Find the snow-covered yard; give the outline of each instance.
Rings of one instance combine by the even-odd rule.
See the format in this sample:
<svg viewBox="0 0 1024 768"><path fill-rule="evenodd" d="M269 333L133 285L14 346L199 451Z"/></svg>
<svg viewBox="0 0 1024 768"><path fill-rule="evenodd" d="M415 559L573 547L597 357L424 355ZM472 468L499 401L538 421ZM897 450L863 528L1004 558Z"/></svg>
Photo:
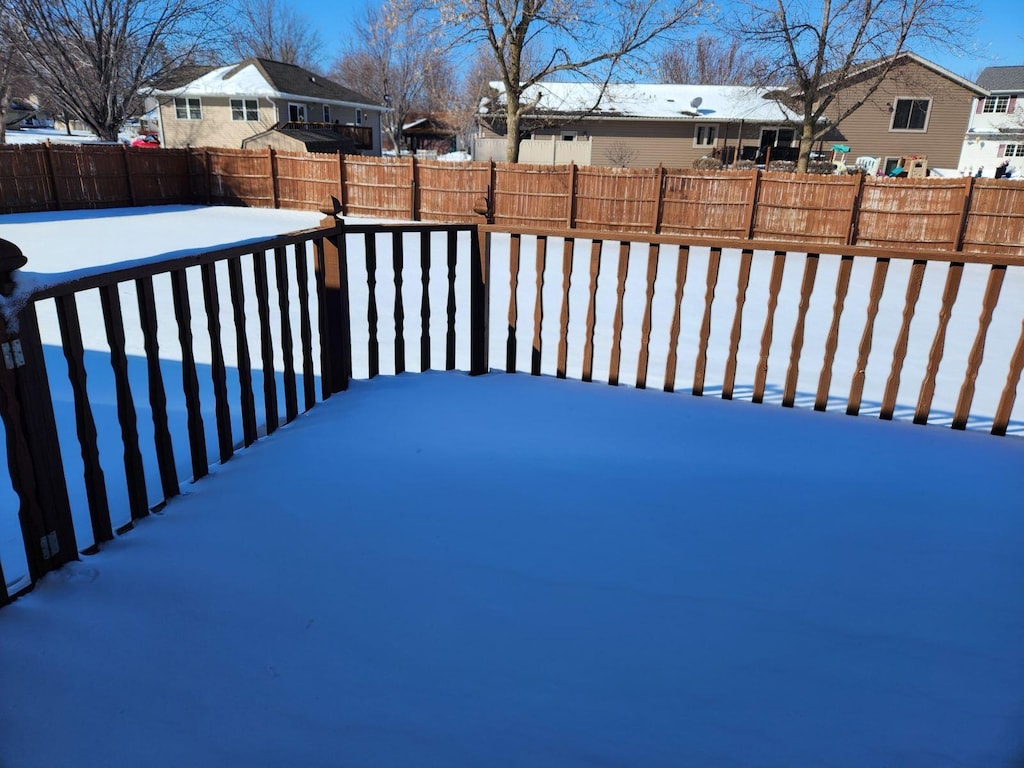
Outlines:
<svg viewBox="0 0 1024 768"><path fill-rule="evenodd" d="M364 381L246 451L102 551L45 578L33 593L0 613L0 765L507 765L1010 766L1024 757L1024 526L1018 489L1024 441L863 418L523 376L428 373ZM0 216L0 237L18 243L30 260L25 281L48 282L58 273L260 237L316 225L318 213L172 208ZM1024 280L1010 269L979 381L974 426L983 428L1005 379L1006 360L1020 327ZM934 422L946 424L972 338L987 272L968 266L937 387ZM89 359L90 401L112 438L100 448L115 508L120 460L102 322L85 296L79 302ZM913 405L945 273L927 272L898 403ZM707 390L720 386L736 267L726 254L711 336ZM503 365L508 255L496 242L492 307L491 367ZM882 321L868 367L864 410L876 412L898 323ZM801 275L787 270L769 369L784 371ZM836 265L823 255L805 349L823 347ZM645 269L630 268L622 359L637 358ZM700 328L705 255L693 253L683 310L684 350ZM671 291L655 293L650 387L660 387ZM0 497L0 555L7 570L21 543L10 489ZM76 445L61 444L81 541L88 541ZM58 347L46 350L58 419L67 423L71 407ZM907 272L893 263L880 317L899 317ZM366 282L358 257L351 262L354 317L366 317ZM384 251L377 285L382 318L388 316L394 289ZM836 361L836 411L854 363L848 353ZM579 376L580 317L570 319L571 376ZM556 323L545 324L544 371L553 373ZM609 337L598 333L595 378L607 375ZM561 292L560 259L551 256L544 292ZM533 277L518 284L521 318L533 307ZM366 376L365 331L356 331L356 374ZM44 307L39 316L45 343L56 343L56 324ZM688 389L694 361L682 354L676 387ZM576 259L572 291L585 291L587 259ZM160 345L174 368L174 331L167 322ZM444 306L443 262L431 287L436 308ZM737 398L748 398L753 367L739 370ZM395 330L382 320L382 371ZM405 281L406 307L418 306L418 284ZM180 395L169 385L171 416L181 421ZM750 292L767 280L768 267L756 264ZM1018 400L1010 432L1021 434L1024 411ZM800 393L813 392L815 380L801 368ZM615 282L609 277L598 289L606 307ZM871 281L870 270L857 267L851 285ZM529 342L522 340L518 368L528 368ZM129 328L134 297L121 288ZM749 303L751 330L766 310ZM409 369L418 370L417 345L409 342ZM851 287L850 317L864 312ZM407 340L420 319L406 315ZM613 252L601 274L615 275ZM194 315L196 341L206 320Z"/></svg>

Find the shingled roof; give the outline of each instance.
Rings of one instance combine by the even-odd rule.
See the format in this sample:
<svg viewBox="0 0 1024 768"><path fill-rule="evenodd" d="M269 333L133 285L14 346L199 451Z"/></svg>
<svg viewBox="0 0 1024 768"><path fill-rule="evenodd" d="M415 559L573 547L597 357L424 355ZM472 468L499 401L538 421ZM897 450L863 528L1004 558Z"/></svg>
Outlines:
<svg viewBox="0 0 1024 768"><path fill-rule="evenodd" d="M994 66L985 68L978 77L978 84L991 91L1019 91L1024 92L1024 64L1014 66Z"/></svg>
<svg viewBox="0 0 1024 768"><path fill-rule="evenodd" d="M253 64L262 71L270 85L281 93L306 97L313 99L369 104L375 104L373 99L297 65L284 63L262 58L252 58L239 63L235 69L239 70L248 65ZM225 74L225 79L230 78L235 72Z"/></svg>

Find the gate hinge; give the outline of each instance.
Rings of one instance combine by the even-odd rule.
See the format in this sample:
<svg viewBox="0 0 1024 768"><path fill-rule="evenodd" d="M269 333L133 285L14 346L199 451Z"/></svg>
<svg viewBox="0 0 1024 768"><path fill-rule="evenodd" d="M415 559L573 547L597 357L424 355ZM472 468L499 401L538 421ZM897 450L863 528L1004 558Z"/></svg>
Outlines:
<svg viewBox="0 0 1024 768"><path fill-rule="evenodd" d="M52 557L56 556L60 551L59 542L56 531L52 531L41 538L40 543L44 561L48 560Z"/></svg>
<svg viewBox="0 0 1024 768"><path fill-rule="evenodd" d="M5 366L7 370L12 370L24 366L25 362L22 350L20 339L15 338L7 342L3 342L1 347Z"/></svg>

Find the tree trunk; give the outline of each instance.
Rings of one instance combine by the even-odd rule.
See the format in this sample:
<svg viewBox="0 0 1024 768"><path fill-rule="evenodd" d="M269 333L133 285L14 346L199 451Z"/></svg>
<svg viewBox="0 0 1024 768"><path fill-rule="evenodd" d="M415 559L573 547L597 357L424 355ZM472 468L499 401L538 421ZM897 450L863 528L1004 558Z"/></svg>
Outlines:
<svg viewBox="0 0 1024 768"><path fill-rule="evenodd" d="M801 129L798 158L796 168L796 173L807 173L811 154L815 138L813 116L804 118Z"/></svg>
<svg viewBox="0 0 1024 768"><path fill-rule="evenodd" d="M520 106L518 95L512 93L506 88L507 97L506 118L506 162L515 163L519 162L520 142Z"/></svg>

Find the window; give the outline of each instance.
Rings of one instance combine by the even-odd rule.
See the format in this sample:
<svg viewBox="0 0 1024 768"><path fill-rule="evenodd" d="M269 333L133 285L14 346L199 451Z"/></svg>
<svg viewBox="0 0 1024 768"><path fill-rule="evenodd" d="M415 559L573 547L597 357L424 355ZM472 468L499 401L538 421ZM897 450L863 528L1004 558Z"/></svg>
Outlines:
<svg viewBox="0 0 1024 768"><path fill-rule="evenodd" d="M927 98L918 99L910 98L896 99L893 109L893 114L891 130L898 131L923 131L927 129L928 116L931 100Z"/></svg>
<svg viewBox="0 0 1024 768"><path fill-rule="evenodd" d="M982 113L1004 113L1008 112L1009 96L1004 96L985 97Z"/></svg>
<svg viewBox="0 0 1024 768"><path fill-rule="evenodd" d="M763 148L766 147L791 147L795 138L795 129L789 128L762 128L759 146Z"/></svg>
<svg viewBox="0 0 1024 768"><path fill-rule="evenodd" d="M306 122L306 107L302 104L289 103L288 107L289 111L289 122Z"/></svg>
<svg viewBox="0 0 1024 768"><path fill-rule="evenodd" d="M198 98L174 98L176 118L180 120L202 120L201 100Z"/></svg>
<svg viewBox="0 0 1024 768"><path fill-rule="evenodd" d="M694 135L693 146L698 147L715 146L717 137L717 125L696 125Z"/></svg>
<svg viewBox="0 0 1024 768"><path fill-rule="evenodd" d="M1005 144L1000 156L1005 157L1024 157L1024 144Z"/></svg>
<svg viewBox="0 0 1024 768"><path fill-rule="evenodd" d="M230 104L232 115L232 120L237 121L259 121L258 106L258 100L253 100L231 99Z"/></svg>
<svg viewBox="0 0 1024 768"><path fill-rule="evenodd" d="M575 141L577 138L577 131L562 131L560 137L562 141Z"/></svg>
<svg viewBox="0 0 1024 768"><path fill-rule="evenodd" d="M355 125L362 125L363 121L363 111L360 109L355 109Z"/></svg>
<svg viewBox="0 0 1024 768"><path fill-rule="evenodd" d="M330 109L329 105L323 105L323 123L331 123Z"/></svg>

